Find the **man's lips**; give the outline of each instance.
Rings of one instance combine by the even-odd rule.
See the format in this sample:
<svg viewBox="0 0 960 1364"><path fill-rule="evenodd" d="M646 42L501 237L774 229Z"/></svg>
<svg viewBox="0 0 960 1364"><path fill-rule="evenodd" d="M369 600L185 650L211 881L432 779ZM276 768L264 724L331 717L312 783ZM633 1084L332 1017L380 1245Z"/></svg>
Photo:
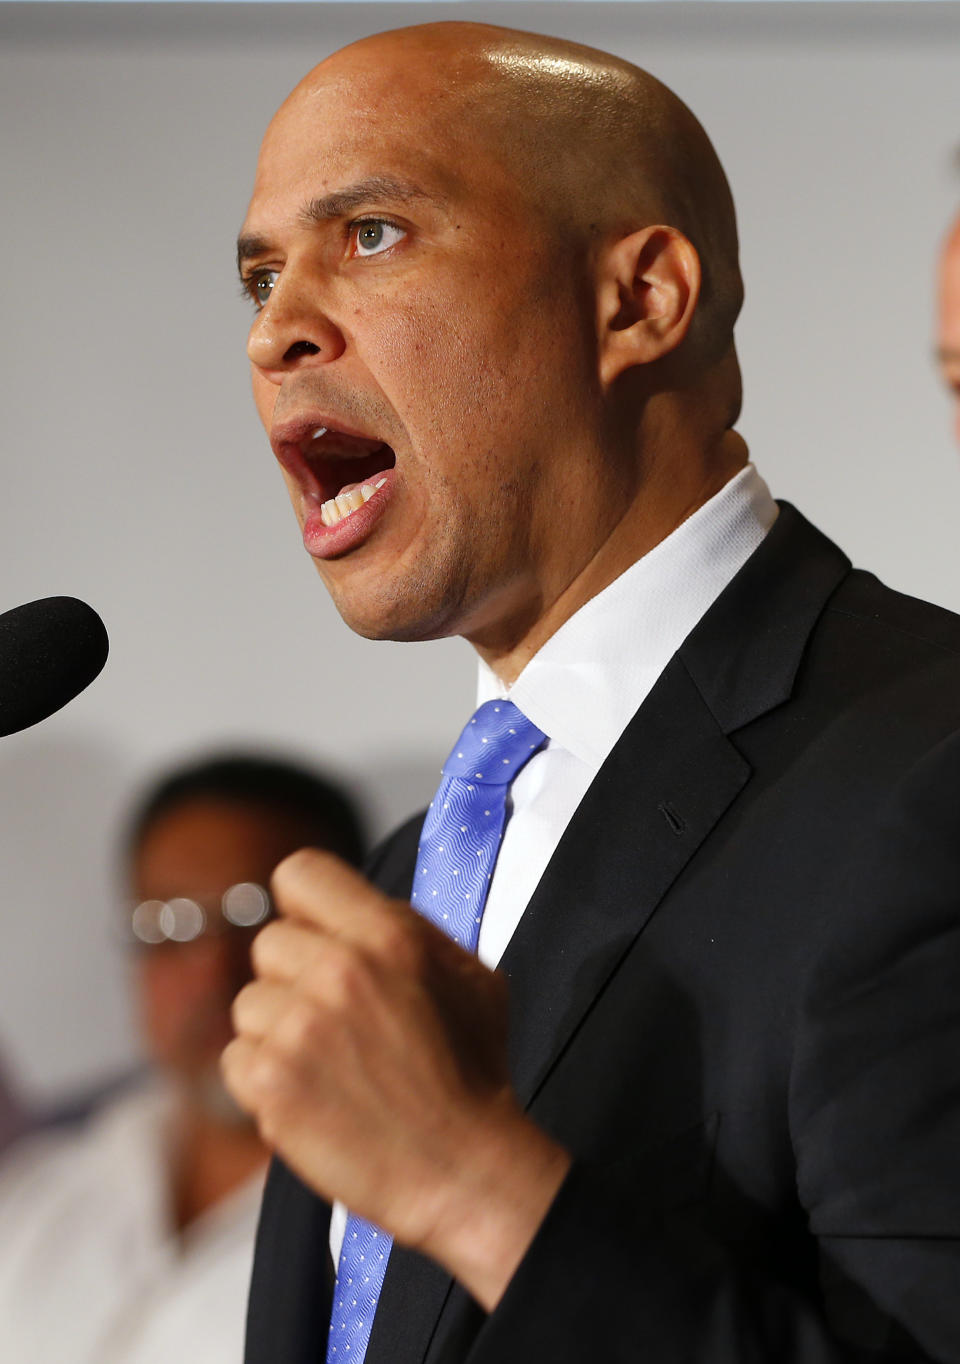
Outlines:
<svg viewBox="0 0 960 1364"><path fill-rule="evenodd" d="M331 515L329 508L336 506L329 501L309 513L303 520L302 529L304 545L313 558L326 560L338 558L357 548L370 537L375 527L387 510L394 491L395 472L391 469L381 474L375 481L367 498L362 498L349 510L345 508L341 514L335 508Z"/></svg>
<svg viewBox="0 0 960 1364"><path fill-rule="evenodd" d="M320 506L348 490L368 483L395 467L396 457L392 447L378 437L349 426L331 414L312 411L275 425L271 432L271 445L280 464L293 479L308 500Z"/></svg>
<svg viewBox="0 0 960 1364"><path fill-rule="evenodd" d="M300 516L305 547L314 558L336 559L359 546L371 533L386 510L393 490L396 460L394 449L373 433L364 432L326 412L311 410L272 427L271 444L277 459L302 497Z"/></svg>

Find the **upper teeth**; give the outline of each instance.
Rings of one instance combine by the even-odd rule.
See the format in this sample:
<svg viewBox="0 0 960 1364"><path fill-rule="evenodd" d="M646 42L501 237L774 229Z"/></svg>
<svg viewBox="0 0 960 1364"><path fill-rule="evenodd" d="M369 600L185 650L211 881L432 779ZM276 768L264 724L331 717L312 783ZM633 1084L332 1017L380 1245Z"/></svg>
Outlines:
<svg viewBox="0 0 960 1364"><path fill-rule="evenodd" d="M343 492L323 503L320 510L323 523L328 526L335 525L369 500L386 482L386 478L382 478L373 485L366 483L347 491Z"/></svg>
<svg viewBox="0 0 960 1364"><path fill-rule="evenodd" d="M323 426L320 426L312 433L311 440L315 440L320 438L326 434L327 428Z"/></svg>

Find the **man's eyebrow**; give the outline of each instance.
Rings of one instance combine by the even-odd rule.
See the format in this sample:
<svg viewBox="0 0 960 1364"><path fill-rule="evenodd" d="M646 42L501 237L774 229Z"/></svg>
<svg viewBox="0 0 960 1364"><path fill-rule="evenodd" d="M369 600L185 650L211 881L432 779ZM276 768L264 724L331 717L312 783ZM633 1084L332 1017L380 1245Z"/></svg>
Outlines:
<svg viewBox="0 0 960 1364"><path fill-rule="evenodd" d="M269 240L263 237L255 234L242 234L237 241L237 267L242 276L244 261L266 254L269 249Z"/></svg>
<svg viewBox="0 0 960 1364"><path fill-rule="evenodd" d="M429 194L414 183L388 176L377 175L368 177L355 183L313 199L303 206L298 215L302 224L308 226L337 218L356 211L365 205L376 202L386 204L395 203L402 204L423 200L441 206L445 202L441 197ZM241 273L245 261L268 253L272 246L267 238L254 233L241 235L237 242L237 266Z"/></svg>
<svg viewBox="0 0 960 1364"><path fill-rule="evenodd" d="M942 364L960 361L960 347L941 347L936 350L935 355L938 362Z"/></svg>
<svg viewBox="0 0 960 1364"><path fill-rule="evenodd" d="M440 204L440 200L429 194L412 182L388 176L371 176L348 186L312 200L300 211L299 218L306 226L348 214L371 202L396 203L406 203L417 200L425 200Z"/></svg>

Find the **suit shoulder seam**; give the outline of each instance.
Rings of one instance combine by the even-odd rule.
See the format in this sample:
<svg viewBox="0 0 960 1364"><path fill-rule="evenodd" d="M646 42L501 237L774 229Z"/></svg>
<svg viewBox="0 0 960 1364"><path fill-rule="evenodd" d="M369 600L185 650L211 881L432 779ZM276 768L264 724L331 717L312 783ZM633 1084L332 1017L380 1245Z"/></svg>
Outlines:
<svg viewBox="0 0 960 1364"><path fill-rule="evenodd" d="M869 624L880 626L906 638L918 641L951 657L960 657L960 648L954 648L947 644L903 627L883 617L854 611L829 604L826 609L828 613Z"/></svg>

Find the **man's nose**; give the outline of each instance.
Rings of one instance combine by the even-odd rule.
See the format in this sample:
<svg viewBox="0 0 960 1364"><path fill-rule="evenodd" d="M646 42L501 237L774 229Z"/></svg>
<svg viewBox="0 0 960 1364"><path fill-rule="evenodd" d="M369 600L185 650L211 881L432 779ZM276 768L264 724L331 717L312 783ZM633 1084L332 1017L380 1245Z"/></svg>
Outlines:
<svg viewBox="0 0 960 1364"><path fill-rule="evenodd" d="M325 364L337 359L345 350L345 341L342 331L319 301L296 282L281 277L274 286L268 301L255 318L250 331L247 350L250 361L268 378L279 384L291 370L308 365Z"/></svg>

